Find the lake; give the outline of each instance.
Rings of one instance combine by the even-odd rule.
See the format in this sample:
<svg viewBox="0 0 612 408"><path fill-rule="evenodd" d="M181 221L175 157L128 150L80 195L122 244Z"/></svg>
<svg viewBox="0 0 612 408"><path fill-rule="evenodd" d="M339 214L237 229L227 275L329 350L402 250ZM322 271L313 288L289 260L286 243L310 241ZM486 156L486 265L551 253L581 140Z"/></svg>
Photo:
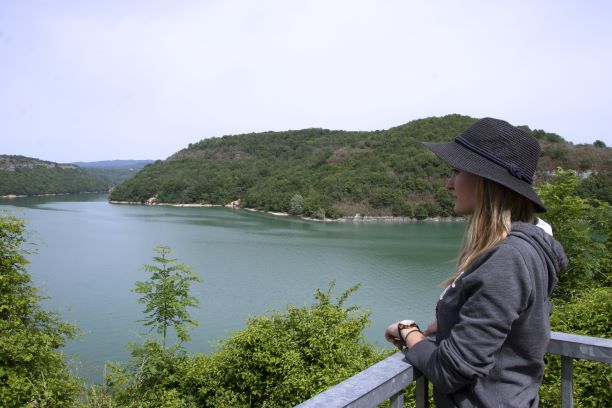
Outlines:
<svg viewBox="0 0 612 408"><path fill-rule="evenodd" d="M372 325L365 331L366 339L388 348L382 336L385 327L394 320L412 317L424 328L433 319L435 303L441 291L438 284L451 274L464 226L461 222L368 223L318 222L233 209L124 205L109 204L107 195L83 195L0 199L0 210L9 210L15 215L26 220L28 238L35 253L28 256L33 281L49 299L43 302L45 309L60 310L64 320L77 324L85 334L67 345L66 353L79 356L79 374L96 381L101 379L104 362L127 360L127 343L140 342L145 331L139 322L144 306L137 303L138 295L131 291L136 281L148 279L142 264L152 262L153 247L160 245L170 246L179 260L193 268L204 281L192 287L192 294L200 300L199 308L192 311L192 316L201 324L191 331L192 341L186 345L189 351L214 352L216 341L245 326L248 317L276 310L284 310L288 304L299 306L313 303L316 288L326 289L333 279L337 284L335 295L359 282L362 286L347 301L371 312Z"/></svg>

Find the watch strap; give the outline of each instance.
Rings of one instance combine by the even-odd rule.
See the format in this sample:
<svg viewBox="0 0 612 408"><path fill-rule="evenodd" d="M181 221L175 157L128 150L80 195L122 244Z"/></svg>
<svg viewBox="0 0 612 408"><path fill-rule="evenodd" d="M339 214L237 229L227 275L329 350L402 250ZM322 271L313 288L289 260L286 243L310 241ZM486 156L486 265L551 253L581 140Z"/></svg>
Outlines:
<svg viewBox="0 0 612 408"><path fill-rule="evenodd" d="M407 339L410 334L416 331L421 332L419 333L424 334L416 324L412 325L409 327L405 327L405 325L400 325L404 327L400 327L398 323L398 335L402 342L405 348L409 348L407 343ZM401 330L403 329L408 329L408 331L405 336L401 336Z"/></svg>

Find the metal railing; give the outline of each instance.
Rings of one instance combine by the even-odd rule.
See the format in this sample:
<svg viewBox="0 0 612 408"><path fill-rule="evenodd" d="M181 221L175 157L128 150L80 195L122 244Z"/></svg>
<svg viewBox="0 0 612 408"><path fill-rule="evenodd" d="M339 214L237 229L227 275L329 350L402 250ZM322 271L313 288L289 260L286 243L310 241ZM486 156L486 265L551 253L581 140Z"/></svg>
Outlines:
<svg viewBox="0 0 612 408"><path fill-rule="evenodd" d="M356 408L375 407L389 399L392 408L403 408L404 396L404 389L416 380L416 408L426 408L428 404L428 386L426 378L419 374L405 358L404 352L398 352L393 355L329 389L300 404L296 408L312 408L316 407L335 408L345 407ZM561 356L561 408L568 408L573 407L573 359L582 359L607 363L612 363L612 340L557 332L551 332L551 338L546 353Z"/></svg>

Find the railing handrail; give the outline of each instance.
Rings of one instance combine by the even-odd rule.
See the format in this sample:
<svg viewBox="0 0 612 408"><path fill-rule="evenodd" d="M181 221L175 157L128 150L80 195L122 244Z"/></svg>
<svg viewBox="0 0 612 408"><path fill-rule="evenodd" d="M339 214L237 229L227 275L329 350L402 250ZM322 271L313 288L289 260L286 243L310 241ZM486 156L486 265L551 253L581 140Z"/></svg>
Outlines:
<svg viewBox="0 0 612 408"><path fill-rule="evenodd" d="M612 363L612 339L594 337L558 332L551 332L551 338L547 349L547 353L562 356L601 362Z"/></svg>
<svg viewBox="0 0 612 408"><path fill-rule="evenodd" d="M329 389L298 405L296 408L307 408L320 407L341 408L374 407L400 393L417 378L412 365L406 360L404 352L400 351ZM547 350L547 354L553 354L572 359L577 358L608 363L612 363L612 339L592 337L558 332L551 332L551 337Z"/></svg>
<svg viewBox="0 0 612 408"><path fill-rule="evenodd" d="M390 396L400 392L415 380L413 366L407 362L403 352L398 352L360 372L346 380L306 401L296 407L370 407L375 406L390 398Z"/></svg>

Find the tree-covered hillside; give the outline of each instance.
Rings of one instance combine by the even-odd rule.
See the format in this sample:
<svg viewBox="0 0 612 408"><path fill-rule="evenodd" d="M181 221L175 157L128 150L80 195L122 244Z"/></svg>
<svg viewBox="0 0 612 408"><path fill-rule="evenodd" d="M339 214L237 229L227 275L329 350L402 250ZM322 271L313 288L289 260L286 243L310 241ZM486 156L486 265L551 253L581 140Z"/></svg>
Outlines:
<svg viewBox="0 0 612 408"><path fill-rule="evenodd" d="M0 196L7 195L30 195L76 193L85 192L99 192L108 191L108 183L103 180L88 173L74 164L61 164L22 156L6 155L0 155Z"/></svg>
<svg viewBox="0 0 612 408"><path fill-rule="evenodd" d="M148 165L131 179L120 185L111 194L110 200L138 202L191 203L223 204L240 199L241 206L271 211L281 211L318 217L335 217L354 214L412 216L451 215L452 198L443 185L451 170L422 145L421 141L449 141L477 119L459 115L449 115L444 117L417 120L383 131L364 132L317 129L237 135L203 140L192 144L165 160ZM601 172L609 172L611 164L611 149L604 147L570 145L557 135L524 127L540 140L542 147L541 180L557 166L582 170L595 169Z"/></svg>

